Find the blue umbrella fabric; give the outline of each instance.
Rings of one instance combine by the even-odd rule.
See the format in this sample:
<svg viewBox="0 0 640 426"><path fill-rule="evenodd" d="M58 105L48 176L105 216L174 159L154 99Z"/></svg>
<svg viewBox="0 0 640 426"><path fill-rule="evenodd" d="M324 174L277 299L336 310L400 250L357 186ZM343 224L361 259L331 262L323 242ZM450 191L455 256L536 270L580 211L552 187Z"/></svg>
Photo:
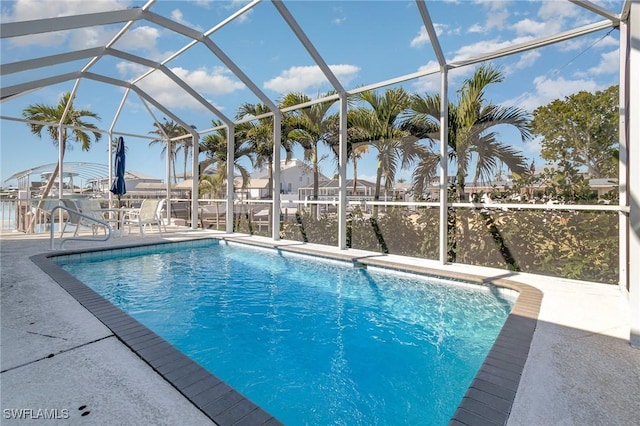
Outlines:
<svg viewBox="0 0 640 426"><path fill-rule="evenodd" d="M115 155L115 174L110 191L114 194L118 196L118 201L120 202L120 196L126 194L125 175L125 148L124 141L123 137L119 137Z"/></svg>

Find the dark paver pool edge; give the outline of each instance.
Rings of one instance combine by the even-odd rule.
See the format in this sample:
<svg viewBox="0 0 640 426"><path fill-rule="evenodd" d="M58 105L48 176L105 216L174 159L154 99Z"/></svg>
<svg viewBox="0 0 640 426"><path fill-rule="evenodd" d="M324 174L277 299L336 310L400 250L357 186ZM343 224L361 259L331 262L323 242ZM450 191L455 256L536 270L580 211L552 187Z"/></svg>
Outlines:
<svg viewBox="0 0 640 426"><path fill-rule="evenodd" d="M222 426L229 425L283 425L277 419L192 360L162 338L55 264L50 258L60 255L70 255L105 250L84 250L47 253L33 256L29 258L99 320L112 331L115 336L119 339L215 423ZM141 247L140 246L123 246L113 249L118 250L125 248Z"/></svg>
<svg viewBox="0 0 640 426"><path fill-rule="evenodd" d="M302 243L281 245L277 242L270 242L225 236L212 236L213 239L276 249L281 251L315 256L373 266L503 287L518 292L518 298L490 351L464 396L449 424L474 426L481 424L503 425L507 423L536 327L543 295L541 291L532 286L501 277L488 277L392 262L384 255L360 257L344 253L332 253L311 248ZM52 262L51 257L143 247L147 244L136 244L105 249L94 249L48 253L32 256L31 260L49 275L108 327L131 349L216 423L221 425L234 424L282 424L275 418L227 385L124 312L118 309L114 314L115 306ZM153 243L149 245L177 244L170 241ZM229 405L229 401L237 401L234 405Z"/></svg>
<svg viewBox="0 0 640 426"><path fill-rule="evenodd" d="M344 253L336 254L319 251L301 244L285 245L271 244L258 241L254 242L246 238L220 237L224 240L245 244L276 248L281 251L318 256L385 268L482 284L489 284L513 290L519 293L516 302L493 345L463 398L449 424L475 426L483 424L492 425L503 425L507 423L527 358L537 324L543 293L535 287L501 277L510 273L503 274L498 277L481 276L414 265L395 263L382 254L374 256L358 257Z"/></svg>

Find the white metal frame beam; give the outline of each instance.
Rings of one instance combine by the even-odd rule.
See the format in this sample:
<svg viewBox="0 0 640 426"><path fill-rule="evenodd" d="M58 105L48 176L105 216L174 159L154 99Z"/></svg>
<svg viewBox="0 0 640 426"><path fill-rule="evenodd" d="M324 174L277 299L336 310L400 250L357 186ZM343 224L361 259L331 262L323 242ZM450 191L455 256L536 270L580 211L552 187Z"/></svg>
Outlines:
<svg viewBox="0 0 640 426"><path fill-rule="evenodd" d="M121 10L78 15L48 18L34 20L4 23L0 28L0 38L5 38L25 36L50 32L62 31L104 25L140 20L143 9L126 9Z"/></svg>
<svg viewBox="0 0 640 426"><path fill-rule="evenodd" d="M307 51L332 86L338 93L340 104L339 147L339 197L338 220L338 249L347 249L346 234L346 212L347 208L346 183L347 143L348 145L347 132L347 113L348 99L346 91L338 79L290 12L281 0L274 0L272 3Z"/></svg>
<svg viewBox="0 0 640 426"><path fill-rule="evenodd" d="M624 68L625 75L621 83L626 85L628 89L623 106L628 138L627 143L626 172L628 177L627 188L628 192L629 214L626 227L628 234L628 246L626 250L628 273L628 287L630 314L630 345L640 348L640 206L640 77L640 23L640 1L634 0L630 5L625 54L627 58Z"/></svg>

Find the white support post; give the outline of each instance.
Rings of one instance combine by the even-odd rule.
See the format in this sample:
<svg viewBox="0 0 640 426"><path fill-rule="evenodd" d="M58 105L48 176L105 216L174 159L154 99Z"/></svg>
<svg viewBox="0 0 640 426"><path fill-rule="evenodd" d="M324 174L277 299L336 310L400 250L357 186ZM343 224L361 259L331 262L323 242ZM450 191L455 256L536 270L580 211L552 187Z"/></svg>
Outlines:
<svg viewBox="0 0 640 426"><path fill-rule="evenodd" d="M63 142L64 138L63 136L64 128L61 123L58 127L58 162L59 166L58 175L58 202L60 206L62 203L60 200L63 198L64 170L63 172L64 147ZM62 236L63 222L63 217L62 212L63 211L59 210L59 228ZM55 218L52 216L50 220L51 224L51 227L53 227ZM54 177L50 175L50 179L53 179Z"/></svg>
<svg viewBox="0 0 640 426"><path fill-rule="evenodd" d="M227 125L227 150L226 191L227 195L226 214L226 233L233 233L234 207L234 165L235 157L234 159L235 137L235 127L232 125Z"/></svg>
<svg viewBox="0 0 640 426"><path fill-rule="evenodd" d="M441 264L447 264L448 232L447 220L448 206L448 158L447 154L448 144L448 68L444 65L441 69L441 95L440 118L440 167L439 198L440 202L439 211L439 259Z"/></svg>
<svg viewBox="0 0 640 426"><path fill-rule="evenodd" d="M166 166L166 205L165 203L166 211L166 218L168 222L170 220L171 198L171 168L172 150L172 146L173 142L167 135L167 142L166 151L167 155Z"/></svg>
<svg viewBox="0 0 640 426"><path fill-rule="evenodd" d="M629 207L628 176L628 129L627 125L628 101L628 72L627 68L628 58L628 33L629 27L624 20L620 25L620 42L619 93L619 176L619 206L623 211ZM627 251L629 231L628 222L628 215L621 211L618 216L619 234L619 276L618 283L621 290L626 293L628 292L628 260Z"/></svg>
<svg viewBox="0 0 640 426"><path fill-rule="evenodd" d="M199 134L193 130L192 134L193 138L192 143L192 177L191 200L191 229L196 230L198 227L198 212L199 184Z"/></svg>
<svg viewBox="0 0 640 426"><path fill-rule="evenodd" d="M640 0L633 0L630 5L630 12L628 22L627 50L628 54L627 74L624 81L619 84L628 84L628 109L625 113L628 132L628 155L627 164L628 172L629 210L628 261L630 324L630 345L640 348L640 261L640 200L640 77L640 25Z"/></svg>
<svg viewBox="0 0 640 426"><path fill-rule="evenodd" d="M273 116L273 150L273 160L272 193L272 237L274 241L280 241L280 223L281 201L280 192L281 170L280 149L281 151L281 125L282 115L280 111L276 109Z"/></svg>
<svg viewBox="0 0 640 426"><path fill-rule="evenodd" d="M346 165L348 160L347 155L347 145L348 141L347 136L347 94L343 92L340 95L340 112L339 119L340 121L339 130L339 192L338 223L338 248L341 250L347 249L346 233L347 229L346 218L347 203L346 174Z"/></svg>

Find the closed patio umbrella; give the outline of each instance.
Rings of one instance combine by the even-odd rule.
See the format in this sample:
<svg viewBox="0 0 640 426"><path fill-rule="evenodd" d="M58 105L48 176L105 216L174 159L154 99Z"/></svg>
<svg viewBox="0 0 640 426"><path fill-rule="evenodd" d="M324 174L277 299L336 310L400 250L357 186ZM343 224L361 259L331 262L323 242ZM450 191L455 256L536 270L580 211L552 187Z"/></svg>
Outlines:
<svg viewBox="0 0 640 426"><path fill-rule="evenodd" d="M126 194L125 175L125 148L124 141L123 137L119 137L115 155L115 174L110 191L118 197L118 207L120 207L120 201L121 195Z"/></svg>

